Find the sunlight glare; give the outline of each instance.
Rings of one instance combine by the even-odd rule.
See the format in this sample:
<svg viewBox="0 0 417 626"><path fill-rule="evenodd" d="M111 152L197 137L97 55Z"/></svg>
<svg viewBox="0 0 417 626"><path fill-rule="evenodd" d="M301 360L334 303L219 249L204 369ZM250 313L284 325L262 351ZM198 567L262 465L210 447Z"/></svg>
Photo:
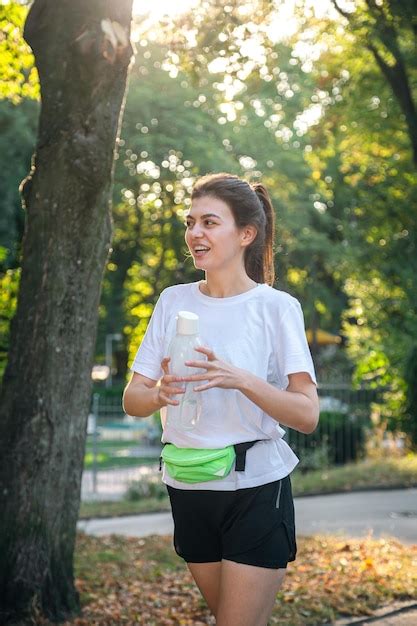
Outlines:
<svg viewBox="0 0 417 626"><path fill-rule="evenodd" d="M155 0L150 3L145 2L145 0L134 0L133 5L133 16L149 16L150 21L156 22L164 16L170 16L172 17L184 13L190 9L195 5L197 0Z"/></svg>
<svg viewBox="0 0 417 626"><path fill-rule="evenodd" d="M286 0L283 2L280 0L275 0L276 11L266 30L271 40L276 42L285 40L291 38L300 28L299 19L296 15L297 0ZM308 12L312 12L317 19L328 16L334 19L340 19L331 1L332 0L306 0L305 9ZM349 0L341 0L340 4L343 7L350 6Z"/></svg>

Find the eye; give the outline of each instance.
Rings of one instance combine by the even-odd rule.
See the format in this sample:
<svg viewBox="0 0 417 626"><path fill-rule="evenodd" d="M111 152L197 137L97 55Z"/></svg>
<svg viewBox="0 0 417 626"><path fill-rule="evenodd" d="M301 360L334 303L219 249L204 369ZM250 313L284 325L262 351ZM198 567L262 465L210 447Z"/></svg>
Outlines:
<svg viewBox="0 0 417 626"><path fill-rule="evenodd" d="M216 225L216 221L215 223L214 221L209 219L205 219L203 223L207 226ZM189 221L184 221L184 224L186 228L192 228L194 223L195 222Z"/></svg>

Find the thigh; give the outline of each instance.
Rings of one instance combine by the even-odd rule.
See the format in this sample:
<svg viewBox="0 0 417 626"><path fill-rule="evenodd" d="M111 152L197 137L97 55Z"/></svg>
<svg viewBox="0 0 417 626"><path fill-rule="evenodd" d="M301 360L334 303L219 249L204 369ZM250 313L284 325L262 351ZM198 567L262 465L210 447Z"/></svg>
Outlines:
<svg viewBox="0 0 417 626"><path fill-rule="evenodd" d="M220 562L222 557L221 546L221 539L219 531L219 509L221 512L221 505L216 498L216 492L197 490L184 490L168 487L168 491L174 522L174 546L177 554L187 562L197 563Z"/></svg>
<svg viewBox="0 0 417 626"><path fill-rule="evenodd" d="M187 565L208 606L215 617L217 614L219 590L220 586L220 581L222 562L218 561L219 562L199 563L194 563L188 562Z"/></svg>
<svg viewBox="0 0 417 626"><path fill-rule="evenodd" d="M223 560L222 562L220 584L216 617L216 626L266 626L273 609L276 596L285 576L285 569L273 569L260 567Z"/></svg>

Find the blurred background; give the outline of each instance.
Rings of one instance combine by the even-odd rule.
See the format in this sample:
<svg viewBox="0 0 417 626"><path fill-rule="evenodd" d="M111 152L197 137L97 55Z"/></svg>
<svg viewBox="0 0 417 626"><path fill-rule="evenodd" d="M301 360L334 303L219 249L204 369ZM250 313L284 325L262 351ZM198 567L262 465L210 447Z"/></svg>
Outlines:
<svg viewBox="0 0 417 626"><path fill-rule="evenodd" d="M193 181L204 173L222 171L235 173L251 181L262 180L270 191L277 215L276 287L294 295L302 303L309 342L318 375L322 420L316 433L307 437L290 430L286 436L302 460L300 471L323 469L369 458L410 455L417 443L417 198L416 27L409 4L400 2L315 0L249 1L208 0L158 1L149 6L135 1L133 37L137 54L131 71L116 164L113 197L114 232L112 250L103 279L83 486L83 498L118 498L147 475L150 494L160 449L159 415L137 420L123 413L121 398L132 361L160 292L171 284L202 279L186 253L183 222ZM0 130L0 377L4 371L9 345L10 324L16 305L25 217L19 194L19 184L28 172L35 145L40 102L38 79L30 49L22 39L22 29L30 2L2 2L0 9Z"/></svg>

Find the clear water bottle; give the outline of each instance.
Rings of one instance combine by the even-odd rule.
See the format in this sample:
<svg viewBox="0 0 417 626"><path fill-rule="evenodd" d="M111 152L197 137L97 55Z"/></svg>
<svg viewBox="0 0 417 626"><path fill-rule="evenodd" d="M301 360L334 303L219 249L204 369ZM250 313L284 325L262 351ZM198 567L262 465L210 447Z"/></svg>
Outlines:
<svg viewBox="0 0 417 626"><path fill-rule="evenodd" d="M194 367L186 366L185 361L207 359L204 354L196 352L194 348L202 345L199 335L199 316L187 311L180 311L177 317L176 334L170 342L168 353L170 360L169 367L170 373L177 376L184 376L206 372ZM198 422L201 414L201 399L200 392L194 392L193 387L198 385L199 381L185 383L185 393L175 397L179 400L179 405L167 405L167 418L168 424L182 430L189 430L194 428ZM172 386L178 386L177 382Z"/></svg>

